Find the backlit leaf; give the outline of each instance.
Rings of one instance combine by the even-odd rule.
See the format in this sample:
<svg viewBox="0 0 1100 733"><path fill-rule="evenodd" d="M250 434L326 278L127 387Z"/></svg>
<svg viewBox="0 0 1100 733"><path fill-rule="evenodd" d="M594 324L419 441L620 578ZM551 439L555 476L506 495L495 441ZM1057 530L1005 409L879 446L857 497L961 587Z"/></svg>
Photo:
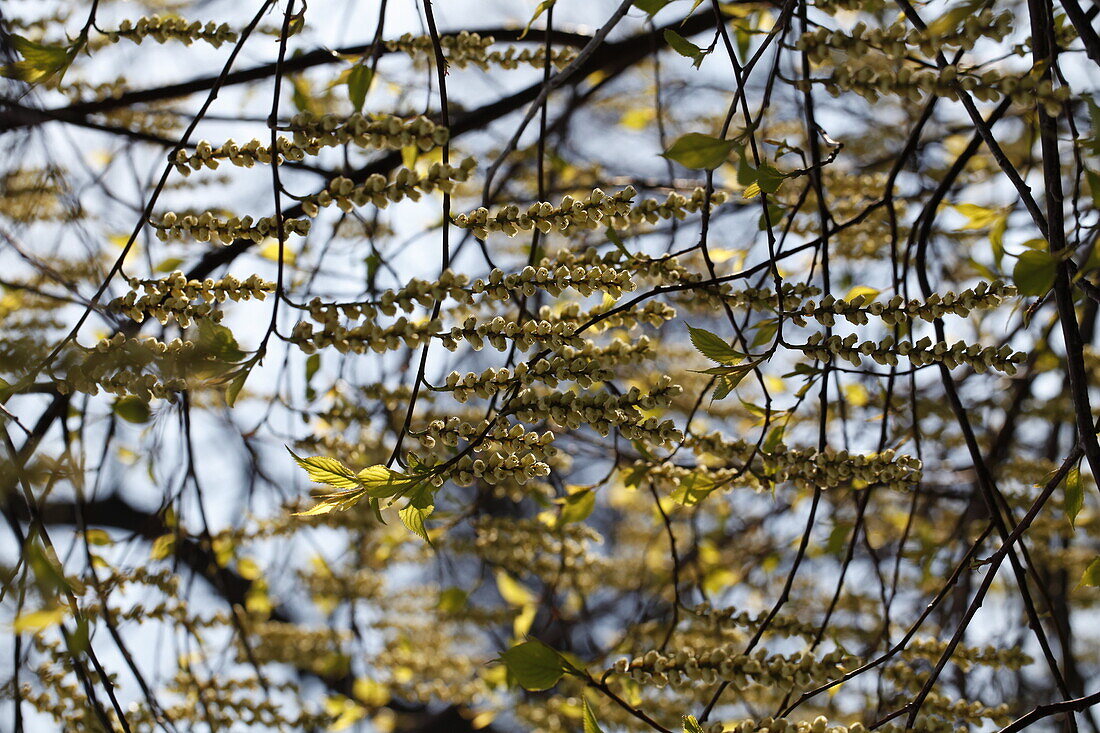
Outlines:
<svg viewBox="0 0 1100 733"><path fill-rule="evenodd" d="M712 170L722 165L727 159L737 143L732 140L725 140L698 133L688 133L679 138L664 152L663 156L688 168Z"/></svg>

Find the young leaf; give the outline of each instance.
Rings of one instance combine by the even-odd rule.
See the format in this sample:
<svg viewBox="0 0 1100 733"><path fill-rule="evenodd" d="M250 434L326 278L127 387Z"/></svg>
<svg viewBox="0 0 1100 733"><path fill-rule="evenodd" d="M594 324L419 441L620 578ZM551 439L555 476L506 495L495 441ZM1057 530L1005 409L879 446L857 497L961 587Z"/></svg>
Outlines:
<svg viewBox="0 0 1100 733"><path fill-rule="evenodd" d="M1083 491L1079 465L1071 469L1067 474L1064 480L1064 508L1071 527L1075 527L1075 521L1083 505Z"/></svg>
<svg viewBox="0 0 1100 733"><path fill-rule="evenodd" d="M226 402L229 407L233 407L252 369L258 361L256 360L249 360L244 366L232 373L226 389L225 396Z"/></svg>
<svg viewBox="0 0 1100 733"><path fill-rule="evenodd" d="M22 60L3 67L3 76L31 83L41 81L59 73L63 76L76 55L77 47L50 46L31 41L24 37L14 33L9 36L12 48L22 56Z"/></svg>
<svg viewBox="0 0 1100 733"><path fill-rule="evenodd" d="M1090 194L1094 204L1094 206L1100 207L1100 174L1090 169L1086 169L1086 173Z"/></svg>
<svg viewBox="0 0 1100 733"><path fill-rule="evenodd" d="M398 512L402 523L412 532L426 541L431 543L425 526L425 520L431 513L434 507L430 506L423 508L415 506L411 502Z"/></svg>
<svg viewBox="0 0 1100 733"><path fill-rule="evenodd" d="M606 235L610 241L614 244L619 251L629 258L633 258L633 254L627 250L621 238L613 228L614 227L609 226L606 231Z"/></svg>
<svg viewBox="0 0 1100 733"><path fill-rule="evenodd" d="M467 605L468 592L458 587L450 587L441 591L436 608L445 613L453 613L463 609Z"/></svg>
<svg viewBox="0 0 1100 733"><path fill-rule="evenodd" d="M598 722L593 711L586 698L582 697L582 709L583 733L604 733Z"/></svg>
<svg viewBox="0 0 1100 733"><path fill-rule="evenodd" d="M18 615L12 623L12 631L16 633L32 632L40 632L61 623L67 612L66 606L55 607Z"/></svg>
<svg viewBox="0 0 1100 733"><path fill-rule="evenodd" d="M711 360L727 365L734 365L745 359L745 354L734 349L720 337L715 334L704 329L695 328L688 325L689 334L692 344L698 351Z"/></svg>
<svg viewBox="0 0 1100 733"><path fill-rule="evenodd" d="M320 456L301 458L288 448L288 450L298 465L306 470L308 476L314 482L345 489L356 489L361 487L361 483L352 470L342 464L339 460L329 457Z"/></svg>
<svg viewBox="0 0 1100 733"><path fill-rule="evenodd" d="M373 72L367 64L360 62L353 66L347 78L348 95L355 111L359 113L362 109L373 78Z"/></svg>
<svg viewBox="0 0 1100 733"><path fill-rule="evenodd" d="M712 395L712 400L719 400L723 399L731 393L739 384L744 378L748 374L752 371L752 365L739 367L732 370L728 373L721 376Z"/></svg>
<svg viewBox="0 0 1100 733"><path fill-rule="evenodd" d="M706 55L706 51L693 43L689 41L678 33L670 29L666 29L663 34L666 41L671 48L679 54L694 61L694 65L697 69L701 64Z"/></svg>
<svg viewBox="0 0 1100 733"><path fill-rule="evenodd" d="M549 689L557 683L569 668L559 653L536 638L514 646L500 655L500 659L519 685L530 692Z"/></svg>
<svg viewBox="0 0 1100 733"><path fill-rule="evenodd" d="M1025 296L1040 296L1044 294L1052 287L1056 272L1056 261L1050 253L1039 250L1029 249L1020 255L1013 270L1013 279L1020 295Z"/></svg>
<svg viewBox="0 0 1100 733"><path fill-rule="evenodd" d="M515 606L522 606L533 603L535 596L530 590L510 576L505 570L498 570L496 574L496 580L498 591L503 599L510 605Z"/></svg>
<svg viewBox="0 0 1100 733"><path fill-rule="evenodd" d="M679 138L664 152L662 156L691 169L704 169L711 170L719 167L725 162L737 143L732 140L725 140L698 133L688 133Z"/></svg>
<svg viewBox="0 0 1100 733"><path fill-rule="evenodd" d="M654 15L669 3L672 0L636 0L633 4L634 6L650 15Z"/></svg>
<svg viewBox="0 0 1100 733"><path fill-rule="evenodd" d="M1100 587L1100 555L1091 562L1084 572L1080 581L1077 587L1085 586L1090 587Z"/></svg>
<svg viewBox="0 0 1100 733"><path fill-rule="evenodd" d="M314 516L326 514L336 511L344 511L359 502L365 495L364 490L355 490L322 495L317 497L318 502L312 507L302 512L296 512L293 516Z"/></svg>
<svg viewBox="0 0 1100 733"><path fill-rule="evenodd" d="M366 492L370 496L376 498L387 498L395 495L399 492L406 490L416 483L418 479L390 469L383 465L377 464L361 470L356 476L358 483Z"/></svg>
<svg viewBox="0 0 1100 733"><path fill-rule="evenodd" d="M116 415L129 422L137 424L148 422L151 415L149 404L145 401L135 396L127 396L119 399L115 402L113 410Z"/></svg>
<svg viewBox="0 0 1100 733"><path fill-rule="evenodd" d="M577 522L582 522L590 516L595 506L595 490L587 489L572 494L558 501L563 505L559 519L559 526Z"/></svg>
<svg viewBox="0 0 1100 733"><path fill-rule="evenodd" d="M684 733L704 733L702 727L694 715L683 716L683 727Z"/></svg>
<svg viewBox="0 0 1100 733"><path fill-rule="evenodd" d="M551 8L555 4L556 0L542 0L536 8L535 12L518 38L522 40L530 30L534 22L540 17L542 13Z"/></svg>
<svg viewBox="0 0 1100 733"><path fill-rule="evenodd" d="M986 4L986 0L964 0L951 6L940 16L928 24L926 31L932 39L943 36L954 30L967 18L978 13Z"/></svg>

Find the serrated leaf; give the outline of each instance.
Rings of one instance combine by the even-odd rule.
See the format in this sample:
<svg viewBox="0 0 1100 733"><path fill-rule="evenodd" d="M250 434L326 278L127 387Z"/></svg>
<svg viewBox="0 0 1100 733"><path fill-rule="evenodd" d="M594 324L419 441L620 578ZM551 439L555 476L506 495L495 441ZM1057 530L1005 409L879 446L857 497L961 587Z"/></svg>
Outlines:
<svg viewBox="0 0 1100 733"><path fill-rule="evenodd" d="M725 140L698 133L688 133L677 139L662 155L690 169L701 169L712 170L722 165L728 158L730 154L737 144L735 140Z"/></svg>
<svg viewBox="0 0 1100 733"><path fill-rule="evenodd" d="M366 495L362 489L322 495L316 497L317 502L313 507L301 512L295 512L293 516L316 516L330 513L336 511L343 511L355 505Z"/></svg>
<svg viewBox="0 0 1100 733"><path fill-rule="evenodd" d="M360 471L356 476L360 485L372 498L388 498L398 493L409 489L414 485L419 482L419 478L406 475L380 464L376 464ZM420 508L425 508L426 504L420 504Z"/></svg>
<svg viewBox="0 0 1100 733"><path fill-rule="evenodd" d="M514 646L500 655L500 659L519 685L529 691L545 690L554 686L564 675L568 668L564 660L558 652L537 639L533 639Z"/></svg>
<svg viewBox="0 0 1100 733"><path fill-rule="evenodd" d="M583 733L604 733L598 722L593 711L586 698L582 697L582 711Z"/></svg>
<svg viewBox="0 0 1100 733"><path fill-rule="evenodd" d="M337 488L354 489L361 487L361 482L354 472L335 458L320 456L301 458L288 448L291 455L299 466L305 470L312 481Z"/></svg>
<svg viewBox="0 0 1100 733"><path fill-rule="evenodd" d="M411 503L398 511L402 522L409 530L429 543L430 541L425 525L425 520L431 513L434 507L420 508Z"/></svg>
<svg viewBox="0 0 1100 733"><path fill-rule="evenodd" d="M704 329L697 328L687 325L691 342L699 352L711 360L727 365L735 365L744 359L746 355L738 351L719 336Z"/></svg>

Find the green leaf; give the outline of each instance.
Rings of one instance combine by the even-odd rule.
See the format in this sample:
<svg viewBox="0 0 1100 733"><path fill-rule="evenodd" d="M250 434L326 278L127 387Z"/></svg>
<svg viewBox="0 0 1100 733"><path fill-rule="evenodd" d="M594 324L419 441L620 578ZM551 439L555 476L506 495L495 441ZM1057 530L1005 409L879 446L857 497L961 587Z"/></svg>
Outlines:
<svg viewBox="0 0 1100 733"><path fill-rule="evenodd" d="M1100 208L1100 174L1087 168L1086 170L1086 174L1090 192L1094 206Z"/></svg>
<svg viewBox="0 0 1100 733"><path fill-rule="evenodd" d="M693 345L698 351L711 360L727 365L734 365L745 359L745 354L738 351L720 337L715 334L704 329L695 328L688 325L689 335Z"/></svg>
<svg viewBox="0 0 1100 733"><path fill-rule="evenodd" d="M758 230L765 231L768 227L769 222L774 227L781 222L786 213L786 208L772 199L768 199L767 204L767 219L762 211L758 220Z"/></svg>
<svg viewBox="0 0 1100 733"><path fill-rule="evenodd" d="M22 60L5 66L1 75L31 83L41 81L59 73L63 76L75 57L78 46L67 47L59 46L50 46L35 42L17 34L10 34L11 47L22 56Z"/></svg>
<svg viewBox="0 0 1100 733"><path fill-rule="evenodd" d="M534 691L545 690L554 686L570 668L558 652L537 639L533 639L514 646L500 655L500 659L519 685L527 690Z"/></svg>
<svg viewBox="0 0 1100 733"><path fill-rule="evenodd" d="M930 38L941 37L956 29L961 23L969 17L978 13L986 4L986 0L964 0L947 9L944 13L935 20L928 24L926 32Z"/></svg>
<svg viewBox="0 0 1100 733"><path fill-rule="evenodd" d="M666 29L663 34L665 40L672 49L682 56L692 59L696 68L700 66L707 53L706 51L693 43L689 41L678 33L670 29Z"/></svg>
<svg viewBox="0 0 1100 733"><path fill-rule="evenodd" d="M756 347L771 343L775 336L778 330L779 322L778 318L769 318L758 322L755 327L757 331L750 345L752 347Z"/></svg>
<svg viewBox="0 0 1100 733"><path fill-rule="evenodd" d="M320 353L314 353L307 358L305 366L305 390L307 399L311 400L316 397L316 391L312 386L311 382L320 367Z"/></svg>
<svg viewBox="0 0 1100 733"><path fill-rule="evenodd" d="M67 608L62 606L55 607L18 615L12 623L12 631L16 633L30 632L35 633L44 631L61 623L67 613Z"/></svg>
<svg viewBox="0 0 1100 733"><path fill-rule="evenodd" d="M787 175L769 164L763 163L760 167L756 169L756 183L764 193L771 194L775 193L779 188Z"/></svg>
<svg viewBox="0 0 1100 733"><path fill-rule="evenodd" d="M498 591L503 599L510 605L515 606L523 606L531 603L535 600L535 596L532 591L515 579L504 570L497 570L496 575L496 580Z"/></svg>
<svg viewBox="0 0 1100 733"><path fill-rule="evenodd" d="M679 137L662 155L690 169L704 169L711 170L719 167L725 162L737 144L735 140L725 140L698 133L689 133Z"/></svg>
<svg viewBox="0 0 1100 733"><path fill-rule="evenodd" d="M1008 213L1006 212L996 220L990 229L990 241L993 255L996 263L999 267L1004 255L1004 235L1007 229L1008 219Z"/></svg>
<svg viewBox="0 0 1100 733"><path fill-rule="evenodd" d="M245 366L231 373L225 394L226 403L229 407L233 407L252 369L259 362L256 360L250 360Z"/></svg>
<svg viewBox="0 0 1100 733"><path fill-rule="evenodd" d="M718 488L718 484L711 475L701 468L681 478L677 486L671 493L672 498L683 506L694 506L711 494L714 490Z"/></svg>
<svg viewBox="0 0 1100 733"><path fill-rule="evenodd" d="M441 592L436 608L442 612L447 613L453 613L462 609L466 606L468 598L468 592L458 587L449 587Z"/></svg>
<svg viewBox="0 0 1100 733"><path fill-rule="evenodd" d="M609 226L606 231L606 235L610 241L614 244L619 251L629 258L633 258L633 254L627 250L621 238L613 227Z"/></svg>
<svg viewBox="0 0 1100 733"><path fill-rule="evenodd" d="M294 516L316 516L330 513L336 511L344 511L355 505L364 498L365 492L361 489L322 495L317 497L317 503L312 507L304 511L294 513Z"/></svg>
<svg viewBox="0 0 1100 733"><path fill-rule="evenodd" d="M419 482L419 478L406 475L380 464L376 464L362 470L356 475L359 484L372 498L388 498L398 493L409 489ZM419 508L426 508L426 504L420 503Z"/></svg>
<svg viewBox="0 0 1100 733"><path fill-rule="evenodd" d="M115 401L113 409L114 413L126 421L137 424L148 422L151 415L149 404L135 396L126 396Z"/></svg>
<svg viewBox="0 0 1100 733"><path fill-rule="evenodd" d="M665 7L671 0L636 0L633 4L634 6L652 16Z"/></svg>
<svg viewBox="0 0 1100 733"><path fill-rule="evenodd" d="M1100 586L1100 555L1089 564L1084 572L1080 581L1077 587L1085 586L1090 587L1096 587Z"/></svg>
<svg viewBox="0 0 1100 733"><path fill-rule="evenodd" d="M721 377L712 395L712 400L719 400L723 399L731 393L748 374L752 371L753 367L750 365L742 367L739 367L728 374Z"/></svg>
<svg viewBox="0 0 1100 733"><path fill-rule="evenodd" d="M537 7L533 15L527 24L524 30L519 37L519 41L523 39L529 31L533 23L540 17L542 13L551 8L555 4L556 0L542 0Z"/></svg>
<svg viewBox="0 0 1100 733"><path fill-rule="evenodd" d="M1079 464L1068 472L1064 480L1064 507L1066 514L1071 526L1075 528L1075 520L1083 506L1083 491Z"/></svg>
<svg viewBox="0 0 1100 733"><path fill-rule="evenodd" d="M337 488L352 489L361 488L361 481L351 469L343 465L339 460L330 457L320 456L301 458L288 448L288 450L298 465L305 470L312 481Z"/></svg>
<svg viewBox="0 0 1100 733"><path fill-rule="evenodd" d="M240 348L235 337L230 329L207 319L198 322L198 344L206 353L222 362L233 363L241 361L246 355Z"/></svg>
<svg viewBox="0 0 1100 733"><path fill-rule="evenodd" d="M1046 293L1052 286L1055 278L1056 268L1056 261L1049 252L1030 249L1021 254L1013 270L1013 279L1020 295L1025 296L1040 296Z"/></svg>
<svg viewBox="0 0 1100 733"><path fill-rule="evenodd" d="M593 711L586 698L582 697L582 709L583 733L604 733L598 722Z"/></svg>
<svg viewBox="0 0 1100 733"><path fill-rule="evenodd" d="M781 443L785 432L785 426L780 425L772 429L763 443L761 447L764 452L771 453L777 449Z"/></svg>
<svg viewBox="0 0 1100 733"><path fill-rule="evenodd" d="M362 109L373 78L373 72L369 66L361 62L353 66L347 78L348 95L355 111L359 113Z"/></svg>
<svg viewBox="0 0 1100 733"><path fill-rule="evenodd" d="M559 501L563 507L559 519L559 526L583 521L591 515L595 506L595 490L587 489L572 494Z"/></svg>
<svg viewBox="0 0 1100 733"><path fill-rule="evenodd" d="M424 508L417 507L411 502L403 508L399 510L399 516L403 524L412 532L430 544L430 540L425 525L425 520L432 512L434 507L430 505Z"/></svg>
<svg viewBox="0 0 1100 733"><path fill-rule="evenodd" d="M702 727L694 715L683 716L683 727L684 733L704 733Z"/></svg>

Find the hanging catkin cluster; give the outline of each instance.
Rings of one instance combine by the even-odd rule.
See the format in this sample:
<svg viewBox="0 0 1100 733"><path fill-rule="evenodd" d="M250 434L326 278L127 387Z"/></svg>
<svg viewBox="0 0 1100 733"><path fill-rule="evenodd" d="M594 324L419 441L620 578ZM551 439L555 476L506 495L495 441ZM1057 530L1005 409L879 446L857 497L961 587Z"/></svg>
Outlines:
<svg viewBox="0 0 1100 733"><path fill-rule="evenodd" d="M218 49L223 43L232 43L237 41L238 35L229 24L210 21L204 24L199 21L188 21L182 18L170 16L149 16L140 18L136 21L123 20L116 30L103 31L103 35L113 43L123 39L140 44L145 38L150 38L161 44L171 41L178 41L186 45L199 41L206 42Z"/></svg>
<svg viewBox="0 0 1100 733"><path fill-rule="evenodd" d="M158 3L162 15L125 19L119 2L4 6L2 73L17 93L0 118L14 149L0 179L0 481L5 504L2 695L17 727L83 731L364 730L387 732L941 733L1090 726L1087 698L1100 642L1093 628L1100 574L1092 424L1100 369L1096 304L1100 121L1088 82L1097 76L1091 9L1029 0L930 3L824 0L794 4L632 2L615 11L598 3L424 3L333 12L294 0L196 22L173 16L204 11L192 0Z"/></svg>

